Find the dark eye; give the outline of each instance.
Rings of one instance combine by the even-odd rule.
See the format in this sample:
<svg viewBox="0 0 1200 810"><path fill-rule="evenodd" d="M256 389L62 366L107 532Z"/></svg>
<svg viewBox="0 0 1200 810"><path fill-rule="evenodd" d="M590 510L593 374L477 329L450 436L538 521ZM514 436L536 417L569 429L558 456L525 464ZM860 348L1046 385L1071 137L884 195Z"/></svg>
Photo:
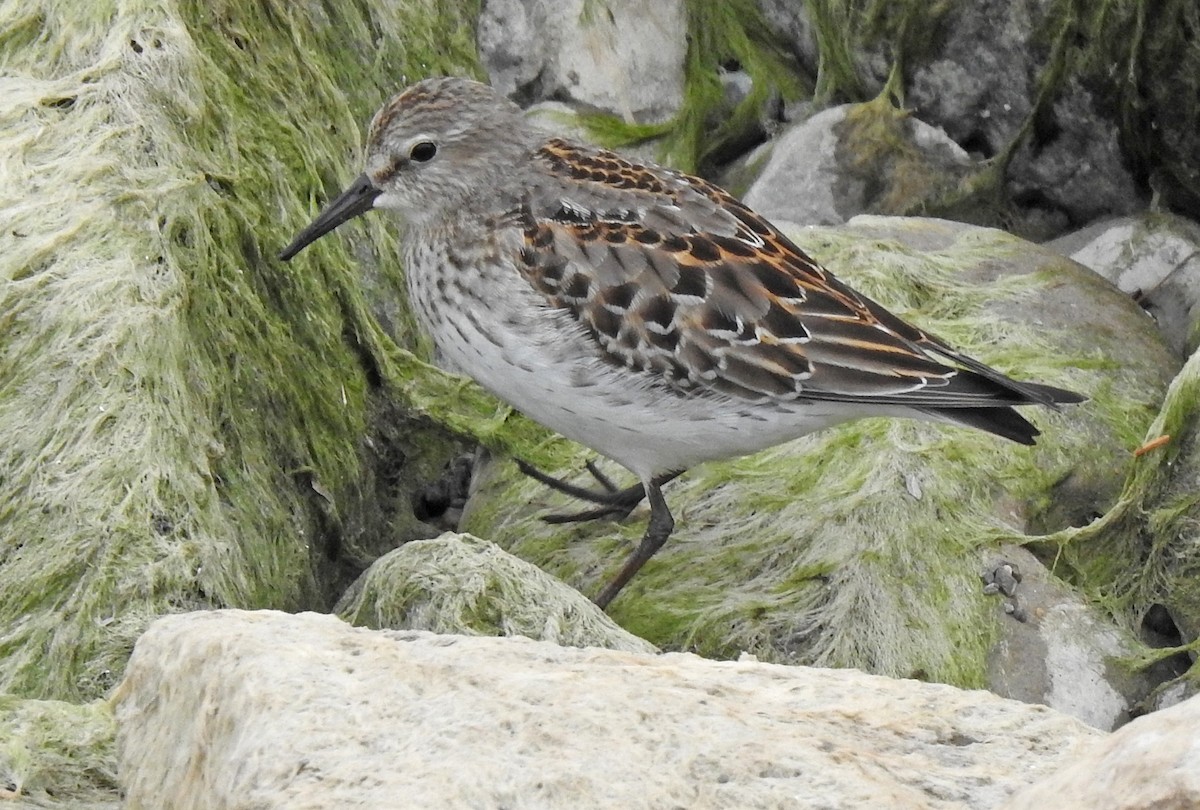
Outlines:
<svg viewBox="0 0 1200 810"><path fill-rule="evenodd" d="M410 154L411 161L422 163L430 160L437 154L437 147L433 142L427 141L423 141L417 143L411 147Z"/></svg>

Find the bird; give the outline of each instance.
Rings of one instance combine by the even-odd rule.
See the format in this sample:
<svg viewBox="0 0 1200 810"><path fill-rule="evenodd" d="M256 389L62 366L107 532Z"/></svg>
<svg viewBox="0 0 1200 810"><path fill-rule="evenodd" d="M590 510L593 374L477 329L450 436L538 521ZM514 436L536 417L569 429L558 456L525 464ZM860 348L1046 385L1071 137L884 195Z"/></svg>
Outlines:
<svg viewBox="0 0 1200 810"><path fill-rule="evenodd" d="M628 469L639 482L620 490L589 462L602 490L573 486L518 460L522 471L561 491L596 503L594 509L547 519L562 521L627 516L643 499L649 501L650 516L640 543L593 601L603 610L670 537L675 524L662 490L666 483L699 463L747 455L846 421L869 416L913 417L970 426L1028 446L1040 432L1013 407L1082 402L1084 396L1048 385L1012 379L904 320L839 280L769 222L723 189L699 177L547 132L525 118L521 108L485 84L456 76L415 82L384 103L368 126L364 171L278 254L284 262L343 223L375 209L392 214L402 233L402 260L413 313L433 340L436 364L469 377L528 417Z"/></svg>

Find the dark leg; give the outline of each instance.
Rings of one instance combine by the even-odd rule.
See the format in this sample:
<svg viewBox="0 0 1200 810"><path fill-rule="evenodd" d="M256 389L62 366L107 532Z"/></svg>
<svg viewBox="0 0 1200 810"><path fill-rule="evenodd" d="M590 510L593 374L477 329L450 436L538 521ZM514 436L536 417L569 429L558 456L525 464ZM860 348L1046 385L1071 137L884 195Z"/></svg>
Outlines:
<svg viewBox="0 0 1200 810"><path fill-rule="evenodd" d="M604 611L612 600L643 566L663 545L670 535L674 527L674 522L660 488L664 481L660 478L650 481L644 485L651 509L650 519L640 544L613 580L607 584L593 602ZM671 475L666 480L676 476Z"/></svg>
<svg viewBox="0 0 1200 810"><path fill-rule="evenodd" d="M645 496L643 487L640 483L619 491L603 474L596 476L598 469L589 463L588 469L605 490L598 492L580 487L542 472L526 462L517 458L516 463L522 473L555 490L584 501L597 504L600 508L567 515L550 515L543 518L546 522L555 523L576 522L609 517L622 519L630 513Z"/></svg>
<svg viewBox="0 0 1200 810"><path fill-rule="evenodd" d="M579 487L544 473L526 462L516 458L517 464L522 473L555 490L587 502L597 504L598 508L571 514L554 514L543 517L544 522L557 524L607 518L622 520L645 498L645 487L641 483L619 490L590 460L587 465L589 471L603 488L600 492ZM669 473L654 479L657 485L661 486L679 475L679 473Z"/></svg>

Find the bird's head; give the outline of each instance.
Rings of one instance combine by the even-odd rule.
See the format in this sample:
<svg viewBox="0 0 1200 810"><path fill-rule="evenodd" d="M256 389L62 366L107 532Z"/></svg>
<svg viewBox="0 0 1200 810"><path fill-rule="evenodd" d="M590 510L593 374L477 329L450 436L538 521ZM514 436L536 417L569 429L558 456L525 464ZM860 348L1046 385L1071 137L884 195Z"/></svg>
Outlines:
<svg viewBox="0 0 1200 810"><path fill-rule="evenodd" d="M451 77L423 80L392 98L375 114L369 129L365 170L343 193L329 203L279 256L286 261L308 245L345 222L372 209L393 210L411 223L446 215L493 185L493 177L516 162L532 146L533 130L524 122L519 108L486 85L465 79Z"/></svg>

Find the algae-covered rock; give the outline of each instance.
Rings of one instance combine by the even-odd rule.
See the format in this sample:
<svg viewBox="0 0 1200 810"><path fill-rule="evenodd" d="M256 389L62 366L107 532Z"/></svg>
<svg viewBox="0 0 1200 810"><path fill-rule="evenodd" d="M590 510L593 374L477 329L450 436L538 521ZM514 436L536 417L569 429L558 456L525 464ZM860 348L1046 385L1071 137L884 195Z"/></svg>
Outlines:
<svg viewBox="0 0 1200 810"><path fill-rule="evenodd" d="M414 409L378 404L377 385L397 378L396 363L409 362L407 384L435 398L437 387L419 382L425 367L390 346L369 318L341 240L316 247L304 261L286 267L272 258L323 195L356 171L346 147L362 143L361 125L380 102L417 71L473 71L472 4L412 0L396 3L310 4L108 2L66 4L35 1L0 3L0 213L0 635L0 689L31 696L96 697L118 679L134 640L151 618L165 612L214 606L328 607L359 541L400 531L407 512L387 500L395 487L440 453ZM393 251L394 237L376 220L375 245ZM401 322L397 337L412 342Z"/></svg>
<svg viewBox="0 0 1200 810"><path fill-rule="evenodd" d="M1059 532L1044 539L1039 545L1044 555L1055 560L1058 570L1113 614L1139 628L1166 618L1166 629L1175 642L1160 649L1143 651L1136 663L1145 668L1184 652L1194 659L1200 646L1200 503L1200 352L1194 353L1172 381L1156 419L1144 430L1145 442L1123 470L1127 473L1117 502L1097 520L1081 528ZM1200 668L1194 663L1187 677L1188 692L1194 690Z"/></svg>
<svg viewBox="0 0 1200 810"><path fill-rule="evenodd" d="M852 423L746 458L700 466L665 489L678 525L670 541L613 603L610 612L626 628L663 647L692 649L707 655L735 656L744 649L768 660L866 668L874 672L972 685L985 684L987 653L999 637L998 619L979 582L979 552L1000 539L1021 542L1024 532L1056 530L1102 513L1117 495L1119 470L1152 418L1175 365L1148 318L1127 298L1083 268L1049 251L1000 232L939 221L861 217L845 228L795 231L802 245L836 273L889 307L1006 373L1079 391L1092 399L1060 410L1027 409L1043 433L1036 448L1022 447L977 431L907 420L873 419ZM578 506L520 476L510 464L494 464L468 508L464 526L593 594L623 561L644 530L644 507L623 523L545 524L537 518L548 511L570 511ZM580 468L548 470L575 477Z"/></svg>
<svg viewBox="0 0 1200 810"><path fill-rule="evenodd" d="M653 645L627 632L575 590L533 566L476 537L449 533L434 539L411 542L377 560L354 585L335 609L337 614L350 623L377 629L422 630L446 634L511 636L518 635L568 646L594 646L638 652L655 652Z"/></svg>
<svg viewBox="0 0 1200 810"><path fill-rule="evenodd" d="M66 810L85 810L116 809L120 804L116 772L117 766L115 745L116 729L111 706L103 700L81 705L55 701L24 699L5 695L0 697L0 798L5 808L62 808Z"/></svg>

